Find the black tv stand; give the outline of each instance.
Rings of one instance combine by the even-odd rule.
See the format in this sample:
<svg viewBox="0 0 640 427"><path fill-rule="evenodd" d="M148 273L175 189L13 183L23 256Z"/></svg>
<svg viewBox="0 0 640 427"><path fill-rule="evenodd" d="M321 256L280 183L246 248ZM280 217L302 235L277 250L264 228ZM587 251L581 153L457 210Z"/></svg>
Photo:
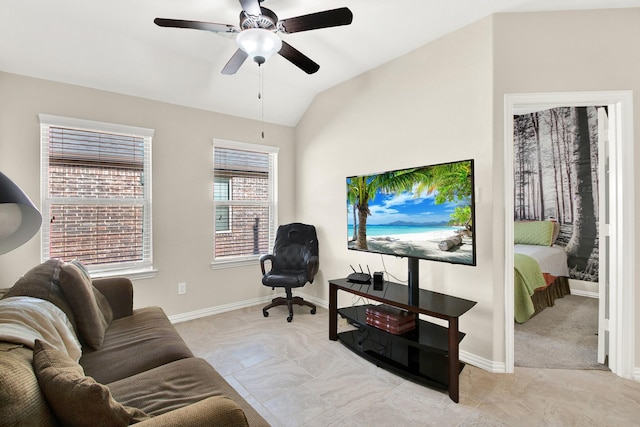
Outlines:
<svg viewBox="0 0 640 427"><path fill-rule="evenodd" d="M330 286L329 301L329 339L334 341L339 340L346 346L360 356L379 366L418 383L441 390L447 390L451 399L457 403L459 399L459 374L465 365L459 361L459 343L465 335L458 330L458 318L474 306L476 302L422 289L417 286L417 280L409 287L412 291L408 296L408 286L392 282L384 282L383 290L377 291L372 287L359 285L344 278L329 281ZM339 290L357 295L415 313L422 314L448 321L448 328L418 318L415 330L400 335L396 335L366 324L366 305L337 309L337 294ZM337 317L338 313L358 328L351 331L337 333ZM414 305L409 303L409 298L418 303Z"/></svg>

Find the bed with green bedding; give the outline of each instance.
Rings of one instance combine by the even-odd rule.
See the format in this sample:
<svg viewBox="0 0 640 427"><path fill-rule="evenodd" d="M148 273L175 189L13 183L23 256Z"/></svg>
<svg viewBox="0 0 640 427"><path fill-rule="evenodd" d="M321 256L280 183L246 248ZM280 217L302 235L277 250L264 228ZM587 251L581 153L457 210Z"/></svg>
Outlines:
<svg viewBox="0 0 640 427"><path fill-rule="evenodd" d="M555 247L529 247L525 245L516 245L516 251L514 255L514 317L516 322L523 323L544 309L553 306L555 299L560 298L570 293L568 278L568 270L566 266L566 255L563 249Z"/></svg>
<svg viewBox="0 0 640 427"><path fill-rule="evenodd" d="M514 315L516 322L523 323L545 308L554 305L554 300L570 293L568 280L569 272L567 262L567 255L564 248L555 244L559 231L559 225L556 221L539 220L530 220L526 221L515 221L514 226Z"/></svg>
<svg viewBox="0 0 640 427"><path fill-rule="evenodd" d="M523 323L533 316L535 310L532 298L536 289L543 288L547 285L539 265L535 259L527 255L516 253L514 255L514 315L516 322Z"/></svg>

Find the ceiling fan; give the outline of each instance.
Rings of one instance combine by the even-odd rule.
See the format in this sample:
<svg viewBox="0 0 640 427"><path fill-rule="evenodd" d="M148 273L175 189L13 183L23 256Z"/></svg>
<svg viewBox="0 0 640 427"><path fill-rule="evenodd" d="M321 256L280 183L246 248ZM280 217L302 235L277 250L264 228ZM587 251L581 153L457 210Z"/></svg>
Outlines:
<svg viewBox="0 0 640 427"><path fill-rule="evenodd" d="M353 17L352 12L346 7L318 12L280 20L274 12L259 5L264 0L239 0L242 9L238 26L208 22L158 18L153 21L157 26L202 30L220 33L237 33L236 42L238 46L237 50L222 70L222 74L235 74L249 55L259 66L276 52L310 75L319 70L319 65L286 42L280 39L276 32L288 34L304 31L351 24Z"/></svg>

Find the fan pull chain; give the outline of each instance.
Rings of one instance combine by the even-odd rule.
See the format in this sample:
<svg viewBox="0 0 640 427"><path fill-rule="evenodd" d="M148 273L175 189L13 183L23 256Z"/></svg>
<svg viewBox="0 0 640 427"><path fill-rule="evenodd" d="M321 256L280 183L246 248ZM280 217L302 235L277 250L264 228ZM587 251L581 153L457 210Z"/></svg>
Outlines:
<svg viewBox="0 0 640 427"><path fill-rule="evenodd" d="M261 136L263 140L264 138L264 98L263 94L264 86L264 80L262 67L259 63L259 87L258 98L261 102Z"/></svg>

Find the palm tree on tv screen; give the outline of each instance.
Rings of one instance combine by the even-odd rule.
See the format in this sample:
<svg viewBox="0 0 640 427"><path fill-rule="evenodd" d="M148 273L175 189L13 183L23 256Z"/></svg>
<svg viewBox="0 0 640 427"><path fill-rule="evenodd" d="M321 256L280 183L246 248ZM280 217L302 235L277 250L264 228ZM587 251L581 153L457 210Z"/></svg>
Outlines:
<svg viewBox="0 0 640 427"><path fill-rule="evenodd" d="M351 178L348 183L348 203L353 206L353 221L354 225L352 241L356 241L357 239L358 225L357 220L357 216L358 208L357 210L359 195L359 187L356 178Z"/></svg>
<svg viewBox="0 0 640 427"><path fill-rule="evenodd" d="M399 194L403 192L412 191L416 197L424 193L429 194L435 192L434 202L438 204L449 202L460 202L464 204L457 207L451 217L451 223L458 224L464 224L466 229L470 231L472 227L470 202L472 189L471 170L471 161L453 163L408 169L375 175L354 177L349 180L348 187L348 201L353 204L357 214L357 224L354 220L354 231L357 249L367 249L366 229L367 219L371 214L368 203L373 200L378 192L390 194L394 193Z"/></svg>

